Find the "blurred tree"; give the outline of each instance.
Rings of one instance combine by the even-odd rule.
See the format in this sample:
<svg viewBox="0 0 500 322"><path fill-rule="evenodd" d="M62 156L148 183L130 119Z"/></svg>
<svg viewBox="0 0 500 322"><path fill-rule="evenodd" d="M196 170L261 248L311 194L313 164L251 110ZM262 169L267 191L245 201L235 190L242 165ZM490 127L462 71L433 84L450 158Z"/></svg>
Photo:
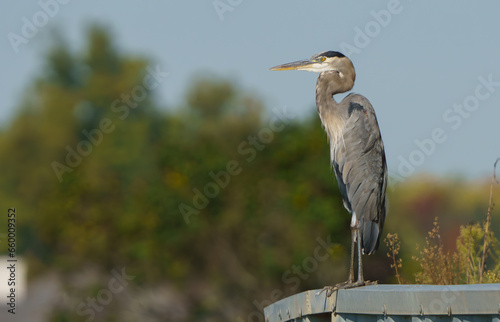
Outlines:
<svg viewBox="0 0 500 322"><path fill-rule="evenodd" d="M327 241L330 234L343 244L348 242L348 221L329 167L326 138L316 117L303 121L273 115L264 118L264 107L256 95L242 91L231 81L208 75L196 79L186 93L186 103L173 113L160 113L155 103L153 90L146 79L155 69L147 60L121 55L104 27L94 26L89 29L87 47L83 56L70 51L63 40L58 39L47 55L45 70L28 92L19 115L1 137L0 152L2 167L10 170L1 183L4 199L23 205L20 230L27 233L22 249L32 264L58 270L69 278L89 265L103 272L122 267L135 276L134 284L146 287L167 282L185 290L197 308L191 314L219 319L224 315L219 302L233 303L242 316L256 309L251 299L267 300L272 289L279 288L290 293L331 282L337 277L328 262L319 263L323 273L304 278L303 259L314 255L318 236ZM93 289L76 290L68 287L67 292L81 298ZM180 207L181 203L195 212L187 222ZM286 280L283 273L296 266L293 274ZM74 312L68 309L68 320ZM193 201L198 197L202 206Z"/></svg>

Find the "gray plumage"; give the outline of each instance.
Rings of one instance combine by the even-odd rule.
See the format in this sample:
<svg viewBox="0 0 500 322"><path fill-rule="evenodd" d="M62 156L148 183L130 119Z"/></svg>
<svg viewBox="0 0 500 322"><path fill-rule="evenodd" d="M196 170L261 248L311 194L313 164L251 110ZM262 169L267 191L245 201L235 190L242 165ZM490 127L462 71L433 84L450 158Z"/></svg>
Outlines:
<svg viewBox="0 0 500 322"><path fill-rule="evenodd" d="M375 112L369 101L362 95L351 93L338 103L332 98L335 94L347 92L352 89L356 75L351 61L341 53L329 51L312 56L309 60L299 61L274 67L270 70L306 70L320 73L316 84L316 103L321 121L329 138L331 163L335 173L345 208L352 214L351 223L352 236L351 251L351 266L349 280L345 283L335 285L333 289L353 287L369 284L363 278L361 254L371 254L378 248L386 213L386 202L387 170L384 148ZM354 284L354 243L358 243L358 281Z"/></svg>
<svg viewBox="0 0 500 322"><path fill-rule="evenodd" d="M335 71L327 71L321 73L318 79L316 89L316 98L318 110L322 123L329 137L331 162L334 170L345 207L349 212L354 214L359 224L359 236L364 254L371 254L378 248L380 236L382 232L386 210L385 203L385 195L387 180L387 172L384 149L374 109L370 103L364 96L357 94L350 94L339 103L334 100L333 95L338 93L335 86L330 85L343 81Z"/></svg>

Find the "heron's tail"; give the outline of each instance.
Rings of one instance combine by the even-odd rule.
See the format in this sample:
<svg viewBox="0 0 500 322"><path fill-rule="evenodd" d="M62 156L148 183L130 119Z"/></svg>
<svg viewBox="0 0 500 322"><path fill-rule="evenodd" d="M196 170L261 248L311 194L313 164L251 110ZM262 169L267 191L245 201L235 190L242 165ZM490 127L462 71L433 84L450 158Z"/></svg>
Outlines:
<svg viewBox="0 0 500 322"><path fill-rule="evenodd" d="M366 221L361 224L360 230L361 234L361 239L363 254L368 254L368 255L373 253L378 249L380 237L381 232L379 228L379 223L372 221Z"/></svg>

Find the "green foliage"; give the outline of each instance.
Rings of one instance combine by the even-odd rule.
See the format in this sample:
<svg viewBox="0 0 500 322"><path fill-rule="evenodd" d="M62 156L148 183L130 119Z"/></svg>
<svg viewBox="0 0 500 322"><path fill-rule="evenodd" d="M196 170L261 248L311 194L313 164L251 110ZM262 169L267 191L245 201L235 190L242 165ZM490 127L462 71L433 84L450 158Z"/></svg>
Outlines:
<svg viewBox="0 0 500 322"><path fill-rule="evenodd" d="M460 227L460 235L457 241L457 250L464 262L465 274L467 283L479 283L479 272L482 258L483 244L483 239L485 235L483 228L480 224L476 223L474 224Z"/></svg>
<svg viewBox="0 0 500 322"><path fill-rule="evenodd" d="M493 256L492 250L498 254L498 241L491 231L487 232L484 226L478 223L471 224L460 227L460 233L457 239L457 251L445 250L441 241L441 237L439 233L439 225L436 217L432 230L428 234L425 245L422 249L418 244L417 249L418 254L412 258L419 264L420 269L415 275L415 282L422 284L435 284L439 285L462 284L491 283L496 283L500 282L500 263L497 256ZM390 267L395 269L395 277L400 281L398 269L402 267L402 259L398 257L400 246L399 238L397 234L388 234L385 240L389 250L387 256L391 258L392 262ZM492 269L485 269L483 266L483 260L489 257L493 257L489 260Z"/></svg>
<svg viewBox="0 0 500 322"><path fill-rule="evenodd" d="M399 272L399 269L402 268L402 258L398 257L401 247L400 240L398 234L394 234L388 233L385 239L384 239L386 246L388 249L387 257L390 258L391 263L389 267L395 270L395 276L397 280L398 284L402 284L402 279Z"/></svg>
<svg viewBox="0 0 500 322"><path fill-rule="evenodd" d="M436 217L433 228L428 234L425 245L423 248L417 245L418 256L413 256L420 266L421 271L415 274L415 282L421 284L432 284L443 285L458 284L460 280L460 276L463 269L463 258L458 253L449 251L444 249L439 232L439 225Z"/></svg>
<svg viewBox="0 0 500 322"><path fill-rule="evenodd" d="M438 284L442 285L457 284L496 283L500 282L499 242L491 229L491 217L493 206L493 189L495 181L495 169L490 186L489 206L486 215L486 219L483 224L475 223L460 226L460 231L456 241L456 251L446 250L443 244L437 216L433 223L433 227L425 239L425 244L422 249L417 243L417 255L412 257L419 264L419 270L414 275L416 283L425 284ZM387 256L391 259L390 267L394 269L397 281L401 284L400 270L402 266L402 260L399 256L401 245L398 234L388 234L385 240L388 250Z"/></svg>
<svg viewBox="0 0 500 322"><path fill-rule="evenodd" d="M1 184L1 201L18 207L21 238L19 251L29 260L33 279L54 269L64 280L65 291L76 303L96 294L113 268L125 267L135 278L130 291L168 284L186 295L192 318L222 320L224 307L234 307L235 313L244 316L256 309L252 301L267 301L273 289L284 290L281 296L343 280L347 273L342 270L349 240L349 217L343 206L329 163L327 140L312 106L310 118L304 120L280 118L273 114L265 116L265 109L260 100L228 80L210 76L196 78L186 92L185 104L168 112L160 112L156 102L154 90L147 90L146 99L127 103L124 97L142 84L149 66L156 65L144 59L122 55L103 27L92 27L88 33L86 49L79 54L69 50L60 39L47 54L44 72L31 86L17 116L0 137L0 165L6 170ZM335 245L329 250L334 255L318 263L317 273L304 275L303 259L314 256L318 237L325 241L329 235ZM76 152L83 142L91 142L87 133L101 128L102 120L109 120L111 130L91 145L91 151L73 165L68 164L68 148ZM53 320L74 320L75 308L62 306ZM119 312L120 302L114 302L99 319L109 320ZM91 267L100 278L88 279L78 287L75 281ZM216 183L214 175L228 182L218 185L216 196L208 197L206 191ZM203 193L208 201L203 207L195 206L196 191ZM183 204L192 209L193 213L188 223L179 207ZM226 179L224 174L235 161L239 172ZM59 177L53 167L54 161L68 168ZM301 273L290 273L293 267L300 267Z"/></svg>

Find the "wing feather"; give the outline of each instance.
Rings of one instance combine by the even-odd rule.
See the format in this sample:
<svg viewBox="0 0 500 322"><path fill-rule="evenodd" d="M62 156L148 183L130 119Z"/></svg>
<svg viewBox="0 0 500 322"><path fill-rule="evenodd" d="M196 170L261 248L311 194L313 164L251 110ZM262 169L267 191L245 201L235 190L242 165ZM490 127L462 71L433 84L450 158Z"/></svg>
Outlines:
<svg viewBox="0 0 500 322"><path fill-rule="evenodd" d="M351 102L349 103L347 118L338 139L330 141L332 145L331 150L332 164L334 168L341 194L344 200L344 204L349 211L355 213L360 227L361 240L364 253L368 254L372 253L378 248L380 236L384 223L386 208L385 192L387 183L387 172L384 149L375 113L368 101L363 104ZM324 124L328 134L328 124Z"/></svg>

